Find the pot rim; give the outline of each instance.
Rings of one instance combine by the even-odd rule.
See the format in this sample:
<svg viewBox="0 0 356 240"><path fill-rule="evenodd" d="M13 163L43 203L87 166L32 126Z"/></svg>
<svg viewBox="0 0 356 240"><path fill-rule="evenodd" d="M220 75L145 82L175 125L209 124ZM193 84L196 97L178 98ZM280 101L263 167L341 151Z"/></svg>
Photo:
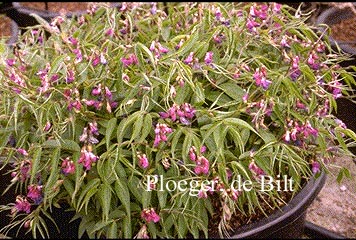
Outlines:
<svg viewBox="0 0 356 240"><path fill-rule="evenodd" d="M323 170L319 177L312 176L304 187L295 195L290 202L289 202L279 210L277 210L273 213L267 217L255 222L245 225L238 227L237 231L229 238L242 238L253 237L259 234L263 234L264 231L269 232L263 235L271 235L278 230L278 228L272 229L274 227L284 222L291 222L287 220L292 217L299 212L304 213L311 203L321 190L325 183L326 178L326 174Z"/></svg>

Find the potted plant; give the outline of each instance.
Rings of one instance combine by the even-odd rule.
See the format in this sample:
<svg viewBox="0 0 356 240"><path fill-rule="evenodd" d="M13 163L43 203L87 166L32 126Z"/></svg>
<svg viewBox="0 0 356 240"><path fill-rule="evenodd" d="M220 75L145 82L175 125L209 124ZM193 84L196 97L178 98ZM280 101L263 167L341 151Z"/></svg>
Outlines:
<svg viewBox="0 0 356 240"><path fill-rule="evenodd" d="M326 50L332 51L326 36L305 23L306 17L298 12L291 14L289 6L271 3L168 3L166 12L157 7L157 3L123 3L119 9L99 5L79 19L55 18L49 24L37 17L42 24L28 29L20 38L13 52L8 51L1 55L1 153L5 158L2 163L10 168L11 181L6 186L8 191L17 191L11 203L1 205L1 210L9 212L12 221L0 230L5 233L12 228L27 228L35 236L47 236L45 219L53 218L51 210L65 206L75 213L73 220L79 220L78 238L85 234L91 238L146 238L225 237L229 235L252 237L276 234L278 228L303 219L303 213L321 188L330 164L337 164L338 156L354 156L347 148L355 143L356 135L332 114L336 99L345 94L354 83L352 74L337 64L346 56L338 52L326 55ZM347 169L341 168L338 180L348 173ZM44 31L51 32L47 38ZM287 234L287 228L280 234Z"/></svg>

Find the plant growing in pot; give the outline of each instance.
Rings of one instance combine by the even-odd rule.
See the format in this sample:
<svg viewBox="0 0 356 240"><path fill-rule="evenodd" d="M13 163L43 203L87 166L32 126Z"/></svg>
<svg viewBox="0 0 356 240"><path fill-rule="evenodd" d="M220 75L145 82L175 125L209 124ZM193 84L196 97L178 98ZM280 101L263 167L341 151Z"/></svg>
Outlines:
<svg viewBox="0 0 356 240"><path fill-rule="evenodd" d="M307 17L291 14L288 6L272 3L168 3L166 12L158 8L156 3L124 3L120 9L100 5L81 19L54 18L52 22L30 28L22 35L13 52L5 52L1 58L1 154L6 157L2 164L11 167L11 179L7 191L16 191L16 198L0 207L11 215L13 221L2 228L3 232L15 227L26 227L35 236L46 236L46 218L54 218L50 214L52 209L66 205L76 213L74 219L80 219L78 238L85 233L90 237L124 238L224 237L240 232L238 236L247 236L240 230L262 218L265 226L272 225L268 221L292 206L293 199L303 200L300 194L314 182L321 184L330 164L337 164L338 155L355 157L347 148L355 142L355 134L331 113L335 106L335 99L341 96L354 83L352 74L337 64L346 57L340 53L326 54L325 49L332 50L325 38L304 22ZM309 204L317 193L318 189L307 195ZM340 178L347 173L347 169L340 169ZM44 35L45 30L52 33L48 38ZM288 211L283 219L290 221Z"/></svg>

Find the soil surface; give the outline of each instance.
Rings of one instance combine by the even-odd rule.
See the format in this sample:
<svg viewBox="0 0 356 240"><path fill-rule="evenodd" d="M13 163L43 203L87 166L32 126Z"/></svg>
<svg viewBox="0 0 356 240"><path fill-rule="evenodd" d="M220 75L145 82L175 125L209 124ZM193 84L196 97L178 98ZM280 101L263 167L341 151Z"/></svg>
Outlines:
<svg viewBox="0 0 356 240"><path fill-rule="evenodd" d="M355 43L350 45L356 47L356 14L354 17L343 20L336 24L334 24L330 26L331 30L331 36L337 41L348 42Z"/></svg>
<svg viewBox="0 0 356 240"><path fill-rule="evenodd" d="M4 15L0 15L0 37L9 36L11 36L11 18L8 17Z"/></svg>
<svg viewBox="0 0 356 240"><path fill-rule="evenodd" d="M54 12L66 11L64 12L79 11L86 10L88 6L88 2L20 2L21 5L26 7L43 10L46 10Z"/></svg>

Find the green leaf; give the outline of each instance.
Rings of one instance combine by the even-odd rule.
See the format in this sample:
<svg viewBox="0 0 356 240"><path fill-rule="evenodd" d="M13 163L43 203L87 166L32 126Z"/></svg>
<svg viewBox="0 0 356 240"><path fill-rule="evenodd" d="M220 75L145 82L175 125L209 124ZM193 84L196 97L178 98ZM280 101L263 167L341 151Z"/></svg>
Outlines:
<svg viewBox="0 0 356 240"><path fill-rule="evenodd" d="M111 204L112 190L110 186L110 185L103 183L99 188L97 195L100 202L100 204L102 208L102 216L103 220L108 221L109 217L110 207L111 209Z"/></svg>
<svg viewBox="0 0 356 240"><path fill-rule="evenodd" d="M62 149L74 152L80 152L81 149L77 142L73 141L74 140L65 139L61 141L56 139L49 139L51 140L46 140L42 145L43 148L56 148L61 147Z"/></svg>
<svg viewBox="0 0 356 240"><path fill-rule="evenodd" d="M142 205L144 209L149 207L151 204L151 195L152 191L148 191L144 190L142 192Z"/></svg>
<svg viewBox="0 0 356 240"><path fill-rule="evenodd" d="M106 131L105 135L106 141L106 146L108 150L110 146L110 144L111 136L113 132L114 131L117 124L117 118L115 117L111 118L107 123Z"/></svg>
<svg viewBox="0 0 356 240"><path fill-rule="evenodd" d="M128 183L126 179L120 178L115 181L115 192L117 196L121 202L124 207L126 211L127 215L131 215L130 204L130 195L129 190L127 184Z"/></svg>
<svg viewBox="0 0 356 240"><path fill-rule="evenodd" d="M260 136L259 134L250 124L243 120L238 118L227 118L223 120L224 123L228 125L237 125L248 129L255 133L256 135Z"/></svg>
<svg viewBox="0 0 356 240"><path fill-rule="evenodd" d="M33 184L34 179L37 178L38 175L37 174L39 170L41 158L42 152L42 148L38 146L34 152L32 159L31 167L31 171L30 184Z"/></svg>
<svg viewBox="0 0 356 240"><path fill-rule="evenodd" d="M178 234L178 238L184 238L184 237L186 234L188 229L187 224L186 222L183 214L179 214L178 217L178 222L176 228L177 226Z"/></svg>
<svg viewBox="0 0 356 240"><path fill-rule="evenodd" d="M166 205L168 193L167 191L157 191L157 195L159 202L160 208L163 209Z"/></svg>
<svg viewBox="0 0 356 240"><path fill-rule="evenodd" d="M61 144L62 149L74 152L80 152L81 150L81 149L77 142L76 142L72 140L65 139Z"/></svg>
<svg viewBox="0 0 356 240"><path fill-rule="evenodd" d="M133 238L132 237L131 223L130 216L130 215L128 215L123 218L123 223L122 221L123 226L122 226L124 238L129 239Z"/></svg>
<svg viewBox="0 0 356 240"><path fill-rule="evenodd" d="M143 142L149 134L152 129L152 118L151 114L147 113L148 114L145 114L143 121L142 131L141 132L141 136L139 140L139 142Z"/></svg>
<svg viewBox="0 0 356 240"><path fill-rule="evenodd" d="M93 234L107 226L113 222L114 221L99 221L101 222L97 222L91 230L91 232L90 230L91 234Z"/></svg>
<svg viewBox="0 0 356 240"><path fill-rule="evenodd" d="M113 221L110 225L108 230L107 232L107 236L105 236L109 239L117 239L118 237L118 227L116 221Z"/></svg>
<svg viewBox="0 0 356 240"><path fill-rule="evenodd" d="M143 119L144 115L139 115L136 119L136 120L133 125L133 130L130 141L131 143L134 140L138 139L137 138L140 134L142 130L143 124Z"/></svg>
<svg viewBox="0 0 356 240"><path fill-rule="evenodd" d="M128 187L130 191L134 196L136 200L138 200L141 204L142 202L142 191L141 191L138 189L140 185L140 181L136 176L132 176L128 181Z"/></svg>
<svg viewBox="0 0 356 240"><path fill-rule="evenodd" d="M45 193L44 202L46 202L49 194L45 194L48 193L52 193L53 191L52 187L53 188L59 178L59 175L57 170L58 168L60 157L60 148L56 148L53 153L51 159L51 169L50 174L47 180L44 193Z"/></svg>
<svg viewBox="0 0 356 240"><path fill-rule="evenodd" d="M162 27L161 32L162 37L164 41L168 41L168 40L170 36L170 32L171 26L167 26L169 27Z"/></svg>
<svg viewBox="0 0 356 240"><path fill-rule="evenodd" d="M219 86L226 94L237 102L241 102L242 100L242 98L245 93L245 91L235 83L229 82L225 82L227 83L220 84Z"/></svg>
<svg viewBox="0 0 356 240"><path fill-rule="evenodd" d="M194 96L193 101L194 105L200 105L204 104L205 100L205 96L203 87L201 82L196 82L195 85L195 87L193 91L194 91Z"/></svg>
<svg viewBox="0 0 356 240"><path fill-rule="evenodd" d="M62 55L60 55L57 57L52 61L51 62L51 67L49 73L49 75L51 75L55 73L59 72L60 68L60 65L64 63L64 59L68 56L64 54Z"/></svg>
<svg viewBox="0 0 356 240"><path fill-rule="evenodd" d="M81 192L78 199L77 204L78 208L77 209L78 213L84 205L85 202L82 203L82 201L89 190L94 189L98 189L96 188L100 185L101 181L99 178L93 178L95 179L91 179L85 186Z"/></svg>

